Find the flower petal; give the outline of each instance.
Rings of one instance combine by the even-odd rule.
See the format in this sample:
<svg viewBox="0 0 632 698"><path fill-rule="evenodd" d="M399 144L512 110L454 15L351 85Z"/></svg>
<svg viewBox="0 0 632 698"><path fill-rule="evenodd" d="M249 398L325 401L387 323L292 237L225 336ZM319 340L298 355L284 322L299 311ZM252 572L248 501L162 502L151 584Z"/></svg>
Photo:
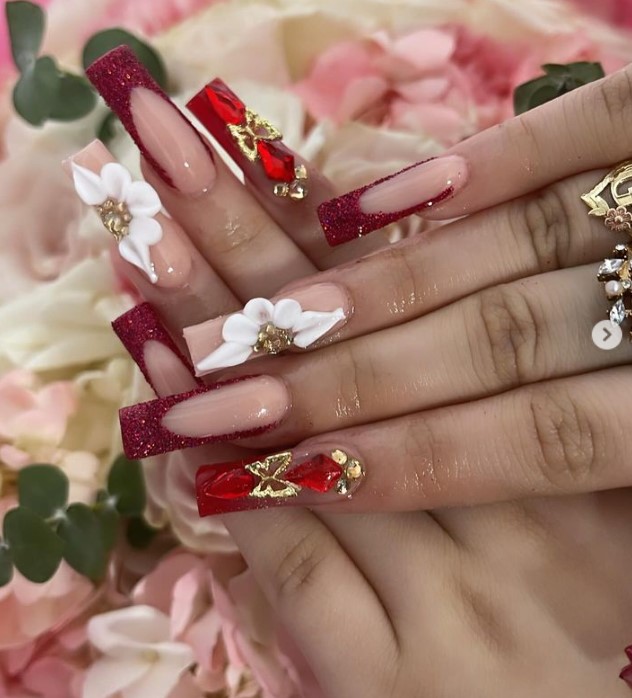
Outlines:
<svg viewBox="0 0 632 698"><path fill-rule="evenodd" d="M293 299L282 299L275 304L273 315L273 324L277 327L283 329L292 329L295 323L300 319L302 311L300 303Z"/></svg>
<svg viewBox="0 0 632 698"><path fill-rule="evenodd" d="M211 370L239 365L247 360L252 352L251 347L240 343L232 342L228 342L223 344L209 355L197 363L196 367L199 372L205 372Z"/></svg>
<svg viewBox="0 0 632 698"><path fill-rule="evenodd" d="M224 323L222 330L222 336L225 342L234 342L246 345L252 347L257 341L260 325L241 313L237 313L228 317Z"/></svg>
<svg viewBox="0 0 632 698"><path fill-rule="evenodd" d="M132 215L136 217L153 217L160 212L162 205L157 192L151 185L143 181L136 181L129 184L125 193L125 200Z"/></svg>
<svg viewBox="0 0 632 698"><path fill-rule="evenodd" d="M245 306L242 312L247 317L254 321L260 326L272 321L274 310L274 304L270 301L264 298L256 298L249 301Z"/></svg>
<svg viewBox="0 0 632 698"><path fill-rule="evenodd" d="M112 657L127 659L132 655L137 656L153 645L168 640L170 628L169 618L163 613L152 607L144 605L138 605L96 615L89 619L87 626L87 632L90 642L103 653Z"/></svg>
<svg viewBox="0 0 632 698"><path fill-rule="evenodd" d="M138 659L115 659L107 657L102 657L86 670L82 698L107 698L138 681L151 667L151 665Z"/></svg>
<svg viewBox="0 0 632 698"><path fill-rule="evenodd" d="M101 170L101 179L108 197L118 201L124 201L127 188L132 183L132 178L130 173L125 167L115 162L111 162L104 165Z"/></svg>
<svg viewBox="0 0 632 698"><path fill-rule="evenodd" d="M168 649L162 649L158 646L159 657L151 666L150 670L143 675L141 679L132 685L125 688L122 693L124 698L166 698L179 681L180 677L194 661L193 651L189 646L183 643L169 643Z"/></svg>
<svg viewBox="0 0 632 698"><path fill-rule="evenodd" d="M306 348L329 332L336 324L345 319L345 313L342 306L334 311L328 312L305 311L293 328L295 332L294 339L294 344L301 348Z"/></svg>
<svg viewBox="0 0 632 698"><path fill-rule="evenodd" d="M150 248L142 239L135 236L131 234L121 240L118 246L119 252L122 258L143 271L148 276L152 283L156 283L158 279L151 259Z"/></svg>
<svg viewBox="0 0 632 698"><path fill-rule="evenodd" d="M143 217L134 217L129 226L129 236L133 236L138 242L142 242L147 245L153 245L157 243L162 239L163 233L162 227L156 219Z"/></svg>
<svg viewBox="0 0 632 698"><path fill-rule="evenodd" d="M75 189L80 199L87 205L94 206L101 204L107 199L107 193L99 175L71 161L71 167Z"/></svg>

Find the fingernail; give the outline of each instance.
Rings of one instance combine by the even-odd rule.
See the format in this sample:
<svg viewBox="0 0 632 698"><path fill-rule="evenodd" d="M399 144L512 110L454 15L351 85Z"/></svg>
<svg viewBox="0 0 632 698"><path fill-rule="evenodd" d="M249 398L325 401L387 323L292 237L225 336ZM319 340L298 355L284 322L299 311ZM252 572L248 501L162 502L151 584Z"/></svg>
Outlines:
<svg viewBox="0 0 632 698"><path fill-rule="evenodd" d="M351 301L345 289L334 283L322 283L295 290L276 300L258 298L250 300L241 312L216 318L184 329L184 335L197 375L203 375L219 369L235 366L257 357L279 353L292 347L307 348L344 324L352 312Z"/></svg>
<svg viewBox="0 0 632 698"><path fill-rule="evenodd" d="M619 677L621 679L625 682L632 688L632 665L628 665L620 672Z"/></svg>
<svg viewBox="0 0 632 698"><path fill-rule="evenodd" d="M187 108L191 111L243 171L246 177L261 184L258 174L262 173L270 185L267 190L275 196L301 202L308 194L307 172L304 164L300 163L294 153L283 144L281 132L267 120L248 108L240 98L220 79L216 78L199 91L187 104Z"/></svg>
<svg viewBox="0 0 632 698"><path fill-rule="evenodd" d="M420 213L453 197L466 185L468 173L467 163L459 156L452 155L421 162L373 183L321 204L318 208L318 216L329 245L336 246L365 235L415 213Z"/></svg>
<svg viewBox="0 0 632 698"><path fill-rule="evenodd" d="M324 449L320 446L319 450L300 448L255 459L204 466L198 469L196 476L196 492L200 516L206 516L283 505L307 506L325 504L350 498L355 493L365 474L360 460L340 448Z"/></svg>
<svg viewBox="0 0 632 698"><path fill-rule="evenodd" d="M132 50L125 46L119 46L98 59L86 70L87 76L110 107L117 115L147 161L166 183L188 196L196 196L209 190L214 182L216 173L211 153L198 132L167 96L136 57Z"/></svg>
<svg viewBox="0 0 632 698"><path fill-rule="evenodd" d="M160 212L162 207L160 199L154 188L145 181L133 181L130 172L116 160L101 141L95 140L64 163L65 168L73 180L76 192L83 202L95 208L105 228L116 240L120 254L128 263L142 271L151 282L161 287L170 288L182 286L187 282L192 263L190 248L186 243L184 232L178 224Z"/></svg>
<svg viewBox="0 0 632 698"><path fill-rule="evenodd" d="M138 366L149 384L158 396L166 396L174 393L194 390L202 385L201 381L195 378L190 365L173 341L153 307L148 302L136 306L119 317L112 324L113 329L132 358Z"/></svg>
<svg viewBox="0 0 632 698"><path fill-rule="evenodd" d="M121 409L119 413L125 454L129 458L143 458L185 448L240 439L265 433L278 425L290 408L290 396L284 383L279 379L267 376L244 377Z"/></svg>

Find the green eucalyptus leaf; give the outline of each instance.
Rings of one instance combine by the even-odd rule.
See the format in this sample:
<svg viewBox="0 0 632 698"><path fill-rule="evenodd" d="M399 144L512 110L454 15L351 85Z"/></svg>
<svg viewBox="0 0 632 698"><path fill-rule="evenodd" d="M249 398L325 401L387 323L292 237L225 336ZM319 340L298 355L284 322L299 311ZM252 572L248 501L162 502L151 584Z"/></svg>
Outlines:
<svg viewBox="0 0 632 698"><path fill-rule="evenodd" d="M546 64L542 66L542 70L548 75L554 77L558 77L565 78L569 73L569 66L564 64Z"/></svg>
<svg viewBox="0 0 632 698"><path fill-rule="evenodd" d="M514 95L514 110L516 115L521 114L531 109L531 101L534 94L542 88L551 85L552 79L547 76L541 76L525 83L516 88Z"/></svg>
<svg viewBox="0 0 632 698"><path fill-rule="evenodd" d="M63 555L67 563L80 574L96 582L104 577L108 559L106 547L103 538L101 524L95 512L89 507L81 503L75 503L68 508L64 519L60 522L57 533L65 544Z"/></svg>
<svg viewBox="0 0 632 698"><path fill-rule="evenodd" d="M116 508L119 513L126 516L140 516L145 508L146 495L141 465L138 461L130 461L122 454L114 462L108 475L107 488L109 493L116 500Z"/></svg>
<svg viewBox="0 0 632 698"><path fill-rule="evenodd" d="M113 112L109 112L107 116L102 121L97 130L97 138L106 144L113 139L116 134L115 127L119 117Z"/></svg>
<svg viewBox="0 0 632 698"><path fill-rule="evenodd" d="M63 556L64 543L39 516L22 506L7 512L4 518L3 527L3 535L6 542L9 546L15 568L25 577L34 583L43 583L49 580L55 573L58 568Z"/></svg>
<svg viewBox="0 0 632 698"><path fill-rule="evenodd" d="M23 0L12 2L6 2L5 11L9 33L13 60L19 71L24 72L33 67L41 47L45 26L45 17L44 12L40 6Z"/></svg>
<svg viewBox="0 0 632 698"><path fill-rule="evenodd" d="M97 100L95 91L87 80L80 76L64 72L60 76L58 91L52 103L49 118L61 121L72 121L85 116L93 110Z"/></svg>
<svg viewBox="0 0 632 698"><path fill-rule="evenodd" d="M19 471L17 480L19 505L25 507L44 519L54 516L60 510L64 510L68 501L69 483L67 476L57 466L42 464L34 464L26 467Z"/></svg>
<svg viewBox="0 0 632 698"><path fill-rule="evenodd" d="M533 93L530 100L529 109L533 109L555 99L565 92L563 86L553 84L549 85L545 85L541 87Z"/></svg>
<svg viewBox="0 0 632 698"><path fill-rule="evenodd" d="M581 85L590 83L605 77L605 72L601 64L597 62L577 62L567 66L569 74Z"/></svg>
<svg viewBox="0 0 632 698"><path fill-rule="evenodd" d="M106 505L97 505L94 510L96 516L100 525L102 538L107 551L111 550L114 546L117 536L120 517L117 511L111 507Z"/></svg>
<svg viewBox="0 0 632 698"><path fill-rule="evenodd" d="M128 543L133 547L139 549L143 549L149 546L157 534L159 530L152 527L140 516L129 519L127 526L126 535Z"/></svg>
<svg viewBox="0 0 632 698"><path fill-rule="evenodd" d="M11 580L13 576L13 562L11 552L8 546L2 542L0 542L0 587L6 586Z"/></svg>
<svg viewBox="0 0 632 698"><path fill-rule="evenodd" d="M121 45L126 45L133 50L137 57L144 65L156 81L162 88L166 90L167 80L166 68L159 54L150 46L126 30L119 28L112 28L94 34L85 45L82 58L84 69L88 68L94 61L109 51Z"/></svg>
<svg viewBox="0 0 632 698"><path fill-rule="evenodd" d="M60 75L52 58L45 56L37 59L34 65L21 75L13 90L13 102L17 113L28 122L35 126L42 125L49 116L59 87Z"/></svg>

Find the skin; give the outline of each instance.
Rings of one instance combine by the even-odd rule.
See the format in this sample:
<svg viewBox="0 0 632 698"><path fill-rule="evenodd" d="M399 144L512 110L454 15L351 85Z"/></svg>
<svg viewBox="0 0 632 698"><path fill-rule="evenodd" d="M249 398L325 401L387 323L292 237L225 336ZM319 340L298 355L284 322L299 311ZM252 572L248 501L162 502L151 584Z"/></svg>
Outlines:
<svg viewBox="0 0 632 698"><path fill-rule="evenodd" d="M458 197L433 212L434 218L472 215L430 236L309 280L330 280L344 274L349 289L375 287L375 314L359 293L354 318L341 332L336 345L301 356L263 360L257 370L283 375L295 390L294 412L280 430L255 443L265 450L342 427L346 430L325 439L352 442L368 461L365 493L335 509L282 509L227 515L225 522L274 607L304 655L326 697L343 698L398 696L449 698L466 695L494 698L628 696L629 688L616 677L625 662L622 649L632 638L632 562L626 552L632 542L632 507L627 396L632 385L629 348L601 353L589 343L592 324L603 317L605 299L594 277L596 264L619 240L587 214L578 196L592 187L608 169L632 153L632 136L625 119L632 96L630 69L482 134L453 149L471 164L470 181ZM231 258L230 279L219 272L198 311L187 310L186 323L210 317L212 292L222 299L214 314L230 311L253 294L270 295L270 278L254 285L249 270L263 268L260 241L286 231L285 258L294 223L273 222L259 194L254 237L243 237L237 246L206 245L206 239L226 240L226 218L213 216L212 195L196 208L163 185L147 167L147 177L213 269L224 269ZM132 271L132 280L160 306L175 335L182 329L177 292L163 297ZM347 371L356 376L352 390L363 396L356 410L335 411ZM383 298L413 298L395 324ZM299 252L315 266L326 268L324 252L312 253ZM382 392L374 376L386 370L393 389ZM293 283L309 264L302 261L299 275L286 266L284 282ZM423 347L425 380L414 382L422 366L416 349ZM476 507L444 507L485 502ZM318 392L310 388L319 375Z"/></svg>

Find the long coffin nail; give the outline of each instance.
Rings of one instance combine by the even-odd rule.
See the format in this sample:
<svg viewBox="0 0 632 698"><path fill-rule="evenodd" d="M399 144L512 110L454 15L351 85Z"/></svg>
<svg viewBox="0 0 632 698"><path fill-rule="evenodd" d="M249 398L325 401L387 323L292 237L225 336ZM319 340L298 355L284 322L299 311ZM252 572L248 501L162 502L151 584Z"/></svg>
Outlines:
<svg viewBox="0 0 632 698"><path fill-rule="evenodd" d="M190 365L173 341L153 307L147 302L134 307L115 320L112 324L113 329L157 395L162 396L172 393L171 386L179 385L179 392L191 391L202 385L201 381L194 376Z"/></svg>
<svg viewBox="0 0 632 698"><path fill-rule="evenodd" d="M246 438L264 433L276 427L284 418L290 407L290 397L285 384L279 379L267 376L247 376L183 393L121 409L119 414L125 454L129 458L143 458L185 448Z"/></svg>
<svg viewBox="0 0 632 698"><path fill-rule="evenodd" d="M329 283L322 283L296 290L275 301L259 298L249 301L241 312L217 318L185 329L184 335L197 375L203 375L219 369L239 365L252 358L279 353L292 347L307 348L345 323L352 311L350 297L340 285Z"/></svg>
<svg viewBox="0 0 632 698"><path fill-rule="evenodd" d="M98 59L86 70L87 76L110 107L118 116L145 158L165 182L185 195L194 196L208 191L215 180L216 172L211 152L197 131L172 102L139 61L131 49L125 46L119 46Z"/></svg>
<svg viewBox="0 0 632 698"><path fill-rule="evenodd" d="M286 197L294 201L301 201L308 195L307 171L303 163L299 163L294 153L283 144L281 132L266 119L260 116L246 106L242 100L220 79L216 78L199 91L188 103L187 108L192 112L250 179L256 178L257 169L253 166L258 162L270 183L270 192L279 197Z"/></svg>
<svg viewBox="0 0 632 698"><path fill-rule="evenodd" d="M192 261L189 247L185 241L185 234L177 223L161 213L162 206L159 196L153 187L144 181L133 181L130 172L114 158L101 141L95 140L64 163L65 168L72 177L77 194L84 203L94 207L105 228L116 240L120 254L128 263L141 270L151 281L159 286L169 288L183 286L188 279Z"/></svg>
<svg viewBox="0 0 632 698"><path fill-rule="evenodd" d="M415 164L387 177L331 200L322 203L318 208L318 216L329 245L336 246L365 235L415 213L420 213L453 197L466 184L468 173L467 164L463 158L454 155L434 159Z"/></svg>
<svg viewBox="0 0 632 698"><path fill-rule="evenodd" d="M340 448L298 449L236 462L202 466L196 473L196 492L200 517L281 505L311 506L333 502L352 497L365 475L361 461Z"/></svg>

